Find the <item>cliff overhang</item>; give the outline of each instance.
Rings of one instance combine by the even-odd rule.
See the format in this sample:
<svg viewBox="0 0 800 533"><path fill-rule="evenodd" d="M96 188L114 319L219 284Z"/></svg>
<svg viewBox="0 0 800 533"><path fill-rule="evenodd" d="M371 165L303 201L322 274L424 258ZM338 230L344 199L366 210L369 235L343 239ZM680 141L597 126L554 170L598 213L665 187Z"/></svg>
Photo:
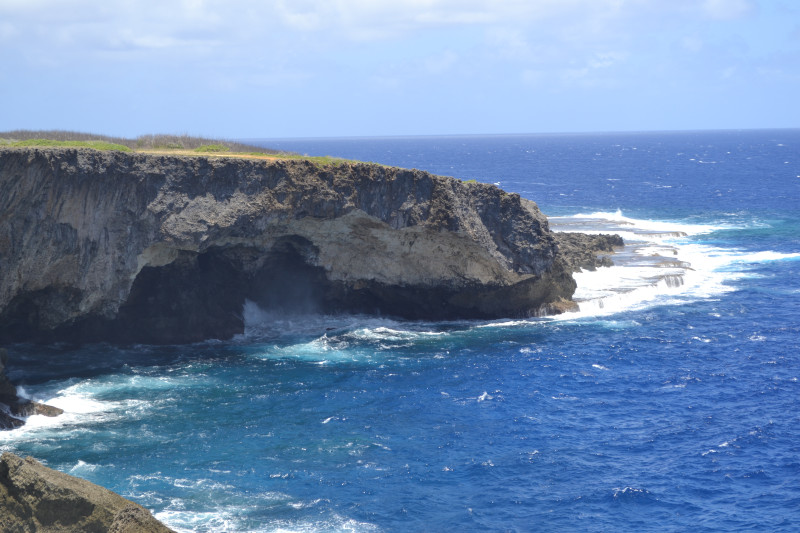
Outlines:
<svg viewBox="0 0 800 533"><path fill-rule="evenodd" d="M244 330L243 305L247 298L265 308L288 312L366 312L416 319L488 318L532 316L564 309L575 289L571 266L559 255L557 240L536 204L491 185L468 183L419 171L356 163L321 167L305 161L271 161L108 152L80 149L3 149L0 157L0 341L89 341L179 343L234 336Z"/></svg>

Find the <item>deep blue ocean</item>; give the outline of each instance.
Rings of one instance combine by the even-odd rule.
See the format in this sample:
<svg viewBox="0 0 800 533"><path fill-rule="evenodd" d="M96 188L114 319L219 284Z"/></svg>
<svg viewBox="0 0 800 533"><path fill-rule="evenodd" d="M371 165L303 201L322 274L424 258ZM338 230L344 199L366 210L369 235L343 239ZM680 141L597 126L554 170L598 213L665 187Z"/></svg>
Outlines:
<svg viewBox="0 0 800 533"><path fill-rule="evenodd" d="M493 183L537 202L556 230L619 231L629 244L612 267L578 275L580 312L542 319L426 323L365 316L276 316L246 303L247 333L231 341L178 346L10 346L10 373L25 395L66 409L62 418L30 417L22 430L0 433L0 449L36 457L49 466L94 481L140 503L177 531L222 532L257 531L799 531L800 523L800 130L437 137L262 141L267 146L314 155L335 155Z"/></svg>

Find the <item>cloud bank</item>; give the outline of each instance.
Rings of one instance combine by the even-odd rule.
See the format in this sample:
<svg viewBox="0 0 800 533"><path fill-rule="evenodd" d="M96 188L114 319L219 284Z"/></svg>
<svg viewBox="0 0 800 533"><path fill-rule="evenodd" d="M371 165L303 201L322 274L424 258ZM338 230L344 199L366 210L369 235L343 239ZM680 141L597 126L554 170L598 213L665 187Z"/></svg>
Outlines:
<svg viewBox="0 0 800 533"><path fill-rule="evenodd" d="M796 8L786 2L746 0L424 0L250 0L114 1L6 0L0 3L0 49L6 67L0 77L4 97L37 104L41 113L28 113L31 128L47 121L74 124L80 110L88 125L111 133L140 134L173 121L178 128L223 130L242 135L296 135L489 132L664 128L696 127L699 117L711 127L725 127L720 101L758 100L759 94L784 99L777 82L797 84L800 44ZM8 127L27 127L20 112ZM61 99L71 100L74 113L65 112ZM753 114L766 110L755 104Z"/></svg>

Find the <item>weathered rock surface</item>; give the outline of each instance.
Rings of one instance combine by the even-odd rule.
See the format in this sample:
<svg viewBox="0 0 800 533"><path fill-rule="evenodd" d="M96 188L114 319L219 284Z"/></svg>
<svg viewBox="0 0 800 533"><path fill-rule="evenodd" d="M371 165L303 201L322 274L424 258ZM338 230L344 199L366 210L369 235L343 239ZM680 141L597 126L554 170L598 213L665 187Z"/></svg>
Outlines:
<svg viewBox="0 0 800 533"><path fill-rule="evenodd" d="M167 533L172 531L157 520L144 508L106 489L81 479L48 468L31 457L23 459L6 451L0 458L0 531L7 533L92 533Z"/></svg>
<svg viewBox="0 0 800 533"><path fill-rule="evenodd" d="M363 312L429 319L529 316L556 309L573 294L575 287L570 268L561 258L546 219L534 203L486 184L467 183L422 172L359 163L322 168L305 161L275 161L101 152L85 149L3 148L0 157L0 342L57 340L174 343L229 337L243 330L242 306L246 297L264 307L288 311Z"/></svg>
<svg viewBox="0 0 800 533"><path fill-rule="evenodd" d="M594 271L598 268L612 266L613 262L608 254L613 254L616 249L624 246L623 240L619 235L601 234L589 234L569 232L555 232L554 235L559 249L559 253L573 272L584 270Z"/></svg>
<svg viewBox="0 0 800 533"><path fill-rule="evenodd" d="M38 414L53 417L64 413L62 409L26 399L18 397L16 387L9 380L6 374L6 367L8 355L6 349L0 347L0 430L9 429L14 429L21 426L26 422L19 417L25 417Z"/></svg>

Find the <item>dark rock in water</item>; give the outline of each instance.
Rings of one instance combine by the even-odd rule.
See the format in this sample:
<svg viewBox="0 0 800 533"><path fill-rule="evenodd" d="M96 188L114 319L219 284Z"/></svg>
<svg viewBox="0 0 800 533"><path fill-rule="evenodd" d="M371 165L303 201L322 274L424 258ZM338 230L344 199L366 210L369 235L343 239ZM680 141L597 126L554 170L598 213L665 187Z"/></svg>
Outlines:
<svg viewBox="0 0 800 533"><path fill-rule="evenodd" d="M16 417L25 417L37 414L52 417L63 414L63 410L59 408L17 397L17 389L9 380L6 374L5 367L7 363L7 350L0 347L0 429L14 429L23 425L25 421Z"/></svg>
<svg viewBox="0 0 800 533"><path fill-rule="evenodd" d="M25 417L35 415L41 415L49 417L55 417L60 415L64 412L62 409L37 402L21 399L17 401L9 403L9 408L12 415Z"/></svg>
<svg viewBox="0 0 800 533"><path fill-rule="evenodd" d="M0 341L89 341L179 343L230 337L244 330L243 305L246 298L272 310L310 312L361 312L430 319L517 317L559 311L570 299L576 286L546 219L534 203L490 185L464 182L419 171L352 163L321 167L306 161L277 161L103 152L84 149L0 148Z"/></svg>
<svg viewBox="0 0 800 533"><path fill-rule="evenodd" d="M559 250L559 254L573 272L578 272L584 269L593 271L600 267L612 266L613 262L607 254L614 253L615 249L625 246L623 240L619 235L600 234L596 235L580 233L556 232L554 234Z"/></svg>
<svg viewBox="0 0 800 533"><path fill-rule="evenodd" d="M172 531L157 520L144 508L104 488L78 478L48 468L31 457L23 459L6 451L0 458L0 531L26 533L65 533L104 532L127 533L167 533Z"/></svg>
<svg viewBox="0 0 800 533"><path fill-rule="evenodd" d="M11 416L4 411L0 410L0 430L6 430L15 429L24 425L25 423L24 421L18 418Z"/></svg>

